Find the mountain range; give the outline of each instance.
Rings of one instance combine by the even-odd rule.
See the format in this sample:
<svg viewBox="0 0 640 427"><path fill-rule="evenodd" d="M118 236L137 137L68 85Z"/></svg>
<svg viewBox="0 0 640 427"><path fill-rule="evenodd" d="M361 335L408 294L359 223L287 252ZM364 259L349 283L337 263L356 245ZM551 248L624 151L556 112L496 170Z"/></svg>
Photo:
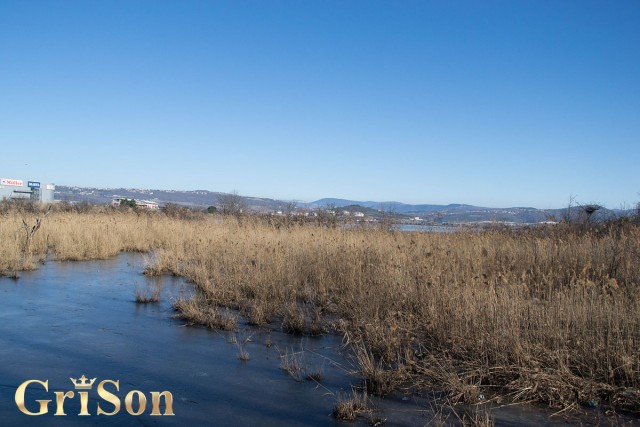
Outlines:
<svg viewBox="0 0 640 427"><path fill-rule="evenodd" d="M284 211L294 203L298 209L331 209L339 213L343 211L360 212L368 216L392 215L401 220L418 219L422 222L438 224L449 223L462 223L492 221L519 223L536 223L546 221L558 221L565 217L567 212L566 208L544 210L531 207L516 207L502 208L482 207L463 204L438 205L434 204L409 204L393 201L380 202L374 201L362 201L332 198L325 198L311 202L295 202L264 198L242 196L250 210L265 213ZM189 191L82 187L57 185L55 196L56 200L74 202L86 202L94 204L108 204L115 198L126 198L153 201L161 205L173 203L199 209L203 209L209 206L216 206L218 197L225 193L202 190ZM597 216L602 217L627 214L629 212L602 208L597 211Z"/></svg>

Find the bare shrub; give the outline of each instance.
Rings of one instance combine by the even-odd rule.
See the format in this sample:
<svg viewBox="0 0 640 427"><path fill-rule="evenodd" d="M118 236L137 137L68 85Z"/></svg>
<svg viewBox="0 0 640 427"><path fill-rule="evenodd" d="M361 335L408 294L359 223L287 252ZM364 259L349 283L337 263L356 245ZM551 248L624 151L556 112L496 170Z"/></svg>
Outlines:
<svg viewBox="0 0 640 427"><path fill-rule="evenodd" d="M166 203L162 208L162 212L166 215L171 218L186 220L191 220L198 219L202 218L202 214L193 210L188 207L184 206L174 203Z"/></svg>

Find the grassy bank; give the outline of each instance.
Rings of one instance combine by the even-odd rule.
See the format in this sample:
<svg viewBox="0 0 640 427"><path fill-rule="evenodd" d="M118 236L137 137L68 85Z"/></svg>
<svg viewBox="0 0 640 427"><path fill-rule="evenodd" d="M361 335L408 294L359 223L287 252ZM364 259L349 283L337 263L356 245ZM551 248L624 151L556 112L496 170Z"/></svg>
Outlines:
<svg viewBox="0 0 640 427"><path fill-rule="evenodd" d="M110 257L121 251L148 251L147 275L170 273L186 277L200 291L194 299L175 303L185 321L225 329L236 326L227 309L236 309L253 324L279 323L286 332L312 334L332 330L345 334L369 393L383 394L400 389L418 390L431 387L447 392L450 402L474 402L500 395L514 400L544 402L555 408L578 404L608 404L638 413L640 409L640 226L630 221L579 227L562 224L539 229L449 233L407 233L368 229L346 229L308 224L282 224L263 219L196 215L187 218L97 208L83 212L51 211L27 245L26 233L44 213L9 208L0 215L0 273L17 276L17 271L34 267L48 255L60 260L78 260Z"/></svg>

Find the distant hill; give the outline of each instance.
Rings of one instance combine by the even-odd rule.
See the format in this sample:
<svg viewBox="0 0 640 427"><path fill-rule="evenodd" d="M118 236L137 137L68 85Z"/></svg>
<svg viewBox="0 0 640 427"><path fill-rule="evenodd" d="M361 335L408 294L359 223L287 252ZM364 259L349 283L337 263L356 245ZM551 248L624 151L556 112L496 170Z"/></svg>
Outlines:
<svg viewBox="0 0 640 427"><path fill-rule="evenodd" d="M463 204L435 205L428 204L412 205L394 201L379 202L369 201L359 201L331 198L324 198L308 204L310 207L319 208L329 206L342 207L350 205L358 205L373 209L393 212L403 214L421 214L438 211L445 209L449 211L475 209L487 209Z"/></svg>
<svg viewBox="0 0 640 427"><path fill-rule="evenodd" d="M194 208L203 208L216 205L218 196L225 193L202 190L187 191L142 189L108 188L98 188L67 186L57 185L55 195L56 200L64 201L85 202L96 204L108 204L115 198L124 198L153 201L160 204L173 203ZM253 211L268 211L280 209L286 202L265 198L243 197Z"/></svg>
<svg viewBox="0 0 640 427"><path fill-rule="evenodd" d="M363 213L368 216L376 217L382 214L392 214L398 218L420 218L421 222L438 224L447 223L462 223L492 221L519 223L536 223L550 220L558 221L565 217L566 209L558 209L542 210L530 207L489 208L462 204L451 204L445 205L423 204L412 205L394 201L379 202L373 201L361 201L333 198L325 198L308 203L297 202L296 206L300 209L321 209L330 208ZM174 203L195 208L204 208L217 205L218 196L225 193L202 190L186 191L113 188L91 188L57 185L55 199L78 202L83 201L96 204L108 204L115 198L128 198L153 201L160 204ZM243 197L251 210L257 212L270 212L285 211L290 202L266 198L252 197ZM601 208L593 218L602 218L626 214L630 212Z"/></svg>
<svg viewBox="0 0 640 427"><path fill-rule="evenodd" d="M423 222L440 224L445 223L463 223L492 221L522 224L549 221L561 221L566 215L566 208L542 210L531 207L519 207L497 208L484 207L462 204L437 205L433 204L407 204L395 201L376 202L372 201L362 201L334 198L324 198L303 205L309 208L321 208L330 207L355 210L354 206L362 206L369 209L402 215L414 218L419 217ZM602 207L595 215L593 219L600 219L629 214L631 211L611 210ZM574 214L580 211L578 207L574 209Z"/></svg>
<svg viewBox="0 0 640 427"><path fill-rule="evenodd" d="M427 222L446 223L476 222L483 221L496 221L522 223L532 223L545 221L558 214L556 211L543 210L527 207L499 208L491 208L462 204L451 204L445 205L423 204L414 205L393 201L380 202L345 200L347 199L325 198L307 204L309 207L318 208L329 206L340 208L352 205L358 205L373 209L414 217L419 217Z"/></svg>

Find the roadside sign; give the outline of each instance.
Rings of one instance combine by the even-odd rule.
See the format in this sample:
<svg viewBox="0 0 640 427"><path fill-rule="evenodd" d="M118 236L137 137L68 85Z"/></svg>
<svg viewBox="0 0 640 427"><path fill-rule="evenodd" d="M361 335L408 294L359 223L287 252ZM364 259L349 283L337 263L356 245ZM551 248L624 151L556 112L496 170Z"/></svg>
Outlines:
<svg viewBox="0 0 640 427"><path fill-rule="evenodd" d="M22 180L18 180L12 179L2 178L1 180L0 178L0 183L1 185L14 186L23 186L23 182Z"/></svg>

